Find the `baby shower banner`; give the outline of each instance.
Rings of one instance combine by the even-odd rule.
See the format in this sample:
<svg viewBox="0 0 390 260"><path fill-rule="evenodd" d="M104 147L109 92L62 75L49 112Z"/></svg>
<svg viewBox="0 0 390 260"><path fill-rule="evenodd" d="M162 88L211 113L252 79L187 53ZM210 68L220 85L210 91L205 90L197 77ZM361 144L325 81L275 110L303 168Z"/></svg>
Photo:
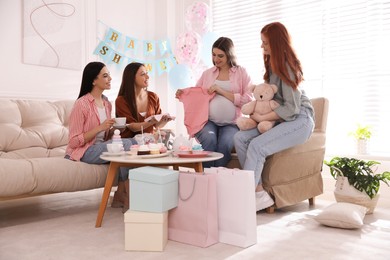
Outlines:
<svg viewBox="0 0 390 260"><path fill-rule="evenodd" d="M176 36L175 46L173 51L169 39L150 40L152 39L138 39L130 35L125 35L119 31L112 28L99 21L98 25L103 25L99 31L99 42L93 54L100 56L107 65L115 65L120 71L128 64L132 62L139 62L145 64L150 76L160 75L166 72L168 74L169 84L173 89L178 89L193 86L204 70L214 65L212 59L212 49L213 43L219 38L216 33L211 31L211 8L205 3L200 1L196 1L187 7L184 15L185 19L186 31Z"/></svg>
<svg viewBox="0 0 390 260"><path fill-rule="evenodd" d="M177 62L172 52L171 45L169 39L153 40L138 39L134 37L126 35L112 28L108 28L103 39L100 41L95 49L94 54L100 56L107 65L114 65L121 69L131 62L138 62L143 63L151 76L157 73L158 77L164 72L168 73ZM142 52L144 59L136 58L139 57L139 52Z"/></svg>

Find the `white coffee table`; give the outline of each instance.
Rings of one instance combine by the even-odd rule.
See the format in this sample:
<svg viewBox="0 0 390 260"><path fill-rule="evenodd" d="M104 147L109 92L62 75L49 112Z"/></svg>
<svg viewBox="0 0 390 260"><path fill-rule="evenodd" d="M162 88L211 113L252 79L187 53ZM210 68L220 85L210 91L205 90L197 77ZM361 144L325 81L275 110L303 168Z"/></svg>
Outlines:
<svg viewBox="0 0 390 260"><path fill-rule="evenodd" d="M212 161L217 160L223 157L222 153L213 152L205 157L197 158L182 158L174 156L171 154L167 156L163 157L153 158L140 158L136 156L131 156L126 154L117 156L106 156L102 155L100 158L107 161L110 161L110 163L103 193L102 198L99 209L95 227L101 227L102 222L107 205L112 186L113 186L114 180L118 171L119 167L132 167L153 166L158 167L173 166L173 170L177 170L182 167L194 168L196 172L203 172L202 162Z"/></svg>

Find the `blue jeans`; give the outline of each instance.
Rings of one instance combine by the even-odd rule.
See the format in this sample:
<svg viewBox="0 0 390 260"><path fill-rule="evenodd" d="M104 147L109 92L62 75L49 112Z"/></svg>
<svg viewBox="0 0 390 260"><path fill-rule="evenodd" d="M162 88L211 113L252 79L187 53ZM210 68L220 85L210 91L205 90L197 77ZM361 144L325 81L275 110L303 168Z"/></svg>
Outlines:
<svg viewBox="0 0 390 260"><path fill-rule="evenodd" d="M221 153L225 156L218 160L210 162L204 162L202 166L206 168L213 167L225 167L231 158L231 152L234 145L233 137L239 130L236 125L232 124L221 126L216 125L213 121L208 121L201 131L195 134L196 139L200 142L202 146L205 151L213 151Z"/></svg>
<svg viewBox="0 0 390 260"><path fill-rule="evenodd" d="M103 161L100 157L100 156L103 152L107 152L107 145L108 143L112 143L112 140L110 140L105 142L92 145L86 151L80 161L91 164L104 164L109 162L104 160ZM129 151L130 150L130 146L138 143L134 140L136 139L128 138L122 138L122 140L125 151ZM121 181L127 180L128 176L128 169L130 168L120 167L119 178L120 182Z"/></svg>
<svg viewBox="0 0 390 260"><path fill-rule="evenodd" d="M255 182L256 186L262 183L261 175L265 161L268 156L281 151L305 142L312 134L314 127L314 122L312 112L304 107L301 107L300 113L295 120L280 123L261 135L257 128L245 131L240 131L234 135L234 144L241 167L245 170L253 170L255 175Z"/></svg>

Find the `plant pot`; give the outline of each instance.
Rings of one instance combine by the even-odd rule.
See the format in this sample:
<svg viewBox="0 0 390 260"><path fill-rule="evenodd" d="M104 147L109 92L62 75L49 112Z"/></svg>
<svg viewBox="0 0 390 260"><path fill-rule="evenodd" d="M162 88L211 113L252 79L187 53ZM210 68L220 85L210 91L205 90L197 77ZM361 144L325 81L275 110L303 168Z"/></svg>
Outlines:
<svg viewBox="0 0 390 260"><path fill-rule="evenodd" d="M340 177L337 177L336 185L334 193L336 201L339 202L346 202L363 206L365 206L368 210L366 214L372 214L377 204L379 198L379 194L377 194L372 200L365 192L361 192L351 185L349 183L347 178L339 176Z"/></svg>
<svg viewBox="0 0 390 260"><path fill-rule="evenodd" d="M357 149L357 154L363 154L361 155L368 154L368 144L367 140L363 139L360 139L356 141Z"/></svg>

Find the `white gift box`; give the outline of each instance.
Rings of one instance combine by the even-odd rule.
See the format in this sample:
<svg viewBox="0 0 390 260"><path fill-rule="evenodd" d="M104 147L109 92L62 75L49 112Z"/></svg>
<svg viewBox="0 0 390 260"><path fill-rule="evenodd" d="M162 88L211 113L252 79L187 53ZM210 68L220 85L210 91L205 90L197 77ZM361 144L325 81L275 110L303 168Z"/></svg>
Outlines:
<svg viewBox="0 0 390 260"><path fill-rule="evenodd" d="M124 215L125 231L125 250L130 251L163 251L166 245L168 238L168 212L158 213L135 211L128 210Z"/></svg>
<svg viewBox="0 0 390 260"><path fill-rule="evenodd" d="M155 167L146 166L129 170L130 190L130 210L149 212L164 212L176 207L178 203L178 180L179 172L173 170Z"/></svg>

